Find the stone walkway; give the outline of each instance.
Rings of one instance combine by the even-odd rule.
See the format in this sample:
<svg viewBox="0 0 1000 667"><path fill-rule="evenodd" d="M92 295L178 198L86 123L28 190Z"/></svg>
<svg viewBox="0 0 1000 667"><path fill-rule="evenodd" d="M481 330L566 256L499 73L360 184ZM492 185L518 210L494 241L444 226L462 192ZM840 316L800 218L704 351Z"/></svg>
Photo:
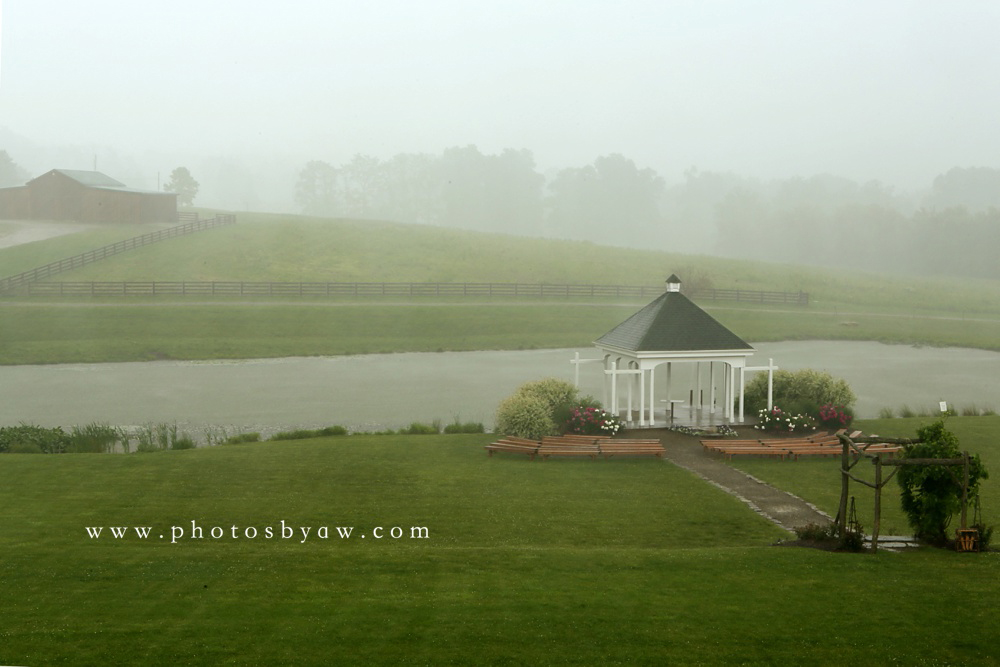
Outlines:
<svg viewBox="0 0 1000 667"><path fill-rule="evenodd" d="M728 465L704 450L697 438L680 434L666 429L631 431L632 437L659 437L666 450L666 458L676 465L688 470L744 502L756 512L792 533L796 528L814 524L822 525L831 522L833 518L799 497L778 489Z"/></svg>

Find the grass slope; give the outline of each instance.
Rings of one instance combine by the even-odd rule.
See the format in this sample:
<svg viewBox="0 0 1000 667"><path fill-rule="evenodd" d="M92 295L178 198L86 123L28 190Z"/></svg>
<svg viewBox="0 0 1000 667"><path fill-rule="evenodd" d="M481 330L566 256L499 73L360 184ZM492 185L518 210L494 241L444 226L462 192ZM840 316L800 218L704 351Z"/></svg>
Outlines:
<svg viewBox="0 0 1000 667"><path fill-rule="evenodd" d="M219 228L149 246L61 275L64 280L126 281L130 280L404 282L497 282L660 285L671 272L690 279L709 279L715 287L808 292L823 311L853 310L904 313L990 314L1000 318L1000 281L943 279L936 277L904 277L854 271L837 271L835 258L824 259L821 254L807 266L675 254L662 249L636 250L583 242L529 238L400 223L311 218L289 215L241 213L236 226ZM9 256L26 254L33 245L35 257L50 260L96 248L93 235L80 234L0 251L0 265L7 264ZM57 244L60 250L41 253Z"/></svg>
<svg viewBox="0 0 1000 667"><path fill-rule="evenodd" d="M873 557L767 546L783 533L733 498L672 466L651 460L530 462L519 457L486 457L480 446L489 436L353 437L116 456L2 455L0 599L4 599L0 659L4 664L469 664L883 664L886 655L904 664L988 662L998 637L992 603L1000 587L997 557L928 552ZM149 539L109 537L109 526L151 526ZM170 543L173 525L189 533L194 520L206 537ZM375 526L404 528L403 539L374 539ZM411 526L428 527L428 539L409 539ZM88 538L87 526L105 526L101 539ZM295 528L295 538L280 538L281 522ZM336 527L353 527L351 539L336 538ZM335 534L323 541L314 532L324 524ZM277 537L263 538L264 527L272 525ZM247 527L258 528L258 538L248 539ZM300 527L314 528L303 543ZM210 538L216 525L227 537Z"/></svg>
<svg viewBox="0 0 1000 667"><path fill-rule="evenodd" d="M780 308L706 302L705 309L746 340L839 339L1000 349L1000 281L909 279L857 272L839 273L818 262L810 268L606 247L588 243L533 239L414 225L241 213L239 224L147 246L59 276L66 280L149 280L538 282L659 285L668 271L710 280L717 286L773 290L806 290L812 295L810 308ZM404 304L373 300L363 304L346 298L317 302L256 300L250 305L222 298L195 304L185 299L155 298L42 300L32 303L12 296L0 301L0 364L271 357L411 351L584 347L636 310L642 303L523 301L517 303L419 300ZM117 226L0 250L0 267L24 267L88 250L125 232Z"/></svg>

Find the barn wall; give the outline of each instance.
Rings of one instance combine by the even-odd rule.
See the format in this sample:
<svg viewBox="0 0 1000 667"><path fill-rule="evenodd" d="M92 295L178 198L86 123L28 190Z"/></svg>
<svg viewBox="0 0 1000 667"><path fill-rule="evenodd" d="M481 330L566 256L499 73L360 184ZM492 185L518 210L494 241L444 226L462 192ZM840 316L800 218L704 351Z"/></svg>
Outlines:
<svg viewBox="0 0 1000 667"><path fill-rule="evenodd" d="M32 219L32 208L31 204L30 193L27 187L14 187L12 188L0 189L0 219Z"/></svg>
<svg viewBox="0 0 1000 667"><path fill-rule="evenodd" d="M55 170L37 178L22 188L9 188L0 190L0 218L10 219L71 220L85 222L119 222L123 223L174 222L177 218L177 206L176 195L172 193L145 192L88 187Z"/></svg>

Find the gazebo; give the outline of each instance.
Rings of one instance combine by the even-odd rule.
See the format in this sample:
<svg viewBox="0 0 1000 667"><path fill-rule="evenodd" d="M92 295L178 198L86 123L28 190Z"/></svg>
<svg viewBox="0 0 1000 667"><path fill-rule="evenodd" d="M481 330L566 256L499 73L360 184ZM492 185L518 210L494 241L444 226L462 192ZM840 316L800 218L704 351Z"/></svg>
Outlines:
<svg viewBox="0 0 1000 667"><path fill-rule="evenodd" d="M656 371L665 365L666 382L665 409L669 419L673 417L674 407L686 401L672 397L673 366L678 363L695 364L695 385L688 393L691 408L704 408L703 363L708 365L709 408L713 417L716 411L717 387L721 388L722 419L731 423L744 421L744 401L745 371L750 370L769 370L769 386L774 365L749 368L746 362L755 349L721 324L680 292L681 280L674 274L667 279L666 292L593 343L604 354L601 359L585 360L575 359L578 379L579 363L585 361L604 362L604 403L613 414L622 414L622 379L625 385L626 421L642 426L654 426ZM738 395L738 420L735 402Z"/></svg>

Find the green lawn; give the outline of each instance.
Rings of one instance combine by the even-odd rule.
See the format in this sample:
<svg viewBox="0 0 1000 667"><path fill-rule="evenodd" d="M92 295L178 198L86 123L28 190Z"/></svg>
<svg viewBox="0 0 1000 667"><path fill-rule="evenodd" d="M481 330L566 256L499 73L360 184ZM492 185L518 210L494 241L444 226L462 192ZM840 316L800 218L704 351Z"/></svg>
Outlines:
<svg viewBox="0 0 1000 667"><path fill-rule="evenodd" d="M769 546L785 534L728 495L672 465L652 460L531 462L521 457L484 455L488 435L455 436L359 436L126 455L1 455L0 460L0 600L0 663L7 664L666 664L883 664L887 656L903 664L982 664L990 660L999 637L992 605L1000 588L1000 563L994 554L968 555L931 551L904 554L856 555ZM150 526L150 538L112 538L108 526ZM427 538L410 538L410 527L427 527ZM105 526L100 539L88 538L87 527ZM336 537L337 527L353 527L351 539ZM202 539L190 539L192 521L204 531ZM320 525L330 527L328 540L315 536ZM279 537L283 520L296 537ZM401 540L388 536L394 526L404 529ZM171 544L175 526L186 535ZM227 536L212 539L213 526ZM303 543L301 527L313 528Z"/></svg>
<svg viewBox="0 0 1000 667"><path fill-rule="evenodd" d="M780 462L742 458L734 460L733 465L771 484L804 498L832 516L836 516L840 495L840 459L830 458ZM990 525L1000 506L1000 416L952 417L946 421L946 427L958 436L962 449L981 456L988 471L992 471L994 480L983 485L981 496L984 517ZM899 418L876 420L858 420L853 427L869 434L876 434L888 437L914 438L918 428L935 420L930 418ZM900 506L898 484L893 480L883 489L881 534L908 535L912 533ZM874 490L852 481L851 494L855 497L858 518L866 531L870 532L873 525L874 503ZM871 464L862 462L853 469L855 475L874 483L874 468Z"/></svg>
<svg viewBox="0 0 1000 667"><path fill-rule="evenodd" d="M248 213L236 224L151 245L57 276L63 280L385 281L498 282L657 285L672 271L703 285L785 291L805 290L812 296L809 308L781 308L706 302L701 305L745 340L840 339L1000 349L1000 281L943 280L935 277L904 277L854 271L844 276L823 262L807 267L614 248L588 243L524 238L387 222L336 220ZM349 299L234 302L230 299L126 298L27 299L8 295L0 300L0 364L271 357L413 351L554 348L587 346L646 302L562 301L417 300L401 304L393 300L361 302ZM7 275L150 230L146 227L112 226L0 250L0 275Z"/></svg>
<svg viewBox="0 0 1000 667"><path fill-rule="evenodd" d="M136 361L162 359L212 359L502 349L584 348L638 310L642 304L533 302L484 304L450 303L373 304L369 303L204 303L132 301L113 303L28 303L0 300L0 364ZM969 322L870 315L856 318L859 326L843 327L842 317L798 311L776 313L769 310L708 306L706 310L745 339L758 342L797 339L846 339L1000 349L1000 322Z"/></svg>

